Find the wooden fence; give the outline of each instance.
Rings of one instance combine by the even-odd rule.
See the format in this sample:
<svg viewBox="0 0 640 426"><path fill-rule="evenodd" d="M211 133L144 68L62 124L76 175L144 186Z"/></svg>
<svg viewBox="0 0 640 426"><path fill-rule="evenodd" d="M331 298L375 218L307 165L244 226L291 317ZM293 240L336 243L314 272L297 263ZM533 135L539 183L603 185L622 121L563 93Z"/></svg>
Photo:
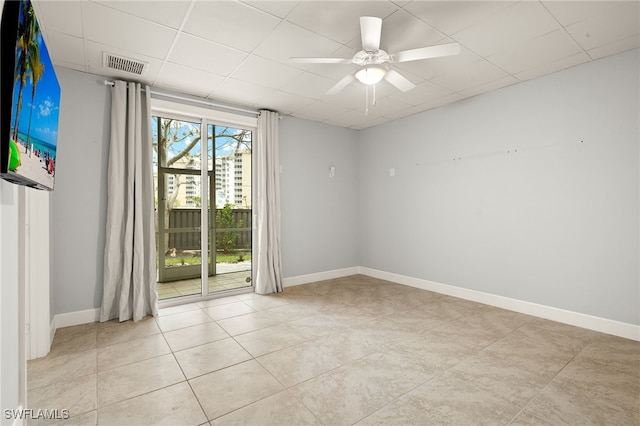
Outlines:
<svg viewBox="0 0 640 426"><path fill-rule="evenodd" d="M173 208L169 215L169 229L177 232L169 232L169 248L175 248L179 251L186 250L201 250L201 236L200 232L201 218L201 213L200 209L187 209ZM233 222L236 228L229 228L223 229L216 226L216 241L223 232L231 231L237 233L235 244L235 249L249 249L251 245L252 213L252 209L232 209ZM221 210L223 209L216 209L216 213Z"/></svg>

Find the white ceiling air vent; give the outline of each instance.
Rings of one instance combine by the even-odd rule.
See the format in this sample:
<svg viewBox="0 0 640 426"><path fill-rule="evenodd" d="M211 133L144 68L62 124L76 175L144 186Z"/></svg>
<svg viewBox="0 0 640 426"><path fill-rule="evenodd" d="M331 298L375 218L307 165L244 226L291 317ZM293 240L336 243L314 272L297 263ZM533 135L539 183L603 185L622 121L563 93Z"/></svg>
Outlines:
<svg viewBox="0 0 640 426"><path fill-rule="evenodd" d="M137 75L141 75L144 73L147 63L128 58L113 54L105 52L103 52L103 66L106 68L132 73Z"/></svg>

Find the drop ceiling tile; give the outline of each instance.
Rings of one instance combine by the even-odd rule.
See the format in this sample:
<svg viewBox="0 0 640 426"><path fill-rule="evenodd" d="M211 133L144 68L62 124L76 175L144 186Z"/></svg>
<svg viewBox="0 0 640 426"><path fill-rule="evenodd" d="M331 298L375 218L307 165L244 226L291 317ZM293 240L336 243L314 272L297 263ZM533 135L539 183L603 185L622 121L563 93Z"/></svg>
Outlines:
<svg viewBox="0 0 640 426"><path fill-rule="evenodd" d="M72 1L49 2L43 1L33 3L36 13L43 30L45 33L58 32L79 37L83 37L82 2Z"/></svg>
<svg viewBox="0 0 640 426"><path fill-rule="evenodd" d="M564 58L573 56L582 52L575 42L562 28L532 40L526 42L514 48L514 47L502 52L499 52L487 58L487 60L511 74L521 73L521 72L537 68L542 68L547 64L556 62Z"/></svg>
<svg viewBox="0 0 640 426"><path fill-rule="evenodd" d="M507 49L560 28L559 24L547 10L539 2L523 1L500 11L486 19L471 26L453 35L453 38L481 56L488 56Z"/></svg>
<svg viewBox="0 0 640 426"><path fill-rule="evenodd" d="M470 97L496 90L505 87L515 84L520 82L520 80L510 75L508 75L498 80L492 81L485 84L468 89L458 92L465 97Z"/></svg>
<svg viewBox="0 0 640 426"><path fill-rule="evenodd" d="M613 1L607 0L591 1L561 1L553 0L551 1L542 1L543 4L563 26L568 26L575 23L610 13L611 9L624 8L629 7L630 4L638 2L634 1Z"/></svg>
<svg viewBox="0 0 640 426"><path fill-rule="evenodd" d="M424 81L416 86L414 89L404 93L399 93L391 96L400 97L403 102L413 106L422 104L426 102L445 97L454 93L450 90L437 85L429 81Z"/></svg>
<svg viewBox="0 0 640 426"><path fill-rule="evenodd" d="M612 6L604 10L600 14L570 25L566 27L567 31L573 36L583 49L588 50L640 34L640 2L611 2Z"/></svg>
<svg viewBox="0 0 640 426"><path fill-rule="evenodd" d="M234 48L250 53L266 36L274 30L280 21L280 19L245 4L232 1L201 1L195 3L184 26L184 31L191 34Z"/></svg>
<svg viewBox="0 0 640 426"><path fill-rule="evenodd" d="M313 102L313 99L302 96L295 95L277 90L275 90L270 95L259 100L266 106L279 112L286 115L289 115L295 111Z"/></svg>
<svg viewBox="0 0 640 426"><path fill-rule="evenodd" d="M453 93L443 98L432 100L425 102L415 108L415 112L413 113L418 113L453 103L463 100L465 97L457 93ZM392 115L388 118L395 118Z"/></svg>
<svg viewBox="0 0 640 426"><path fill-rule="evenodd" d="M307 66L299 64L294 64L289 61L289 57L319 57L334 56L331 54L342 47L339 43L322 36L296 25L283 21L276 29L265 38L255 50L254 53L261 56L304 69Z"/></svg>
<svg viewBox="0 0 640 426"><path fill-rule="evenodd" d="M152 58L122 49L111 46L107 46L93 42L87 42L86 45L88 68L88 72L113 78L119 78L138 81L147 84L151 84L155 81L162 66L162 61L156 58ZM126 72L105 68L103 65L103 52L106 52L138 60L146 63L144 72L142 76Z"/></svg>
<svg viewBox="0 0 640 426"><path fill-rule="evenodd" d="M119 0L116 1L110 0L105 1L101 0L91 0L103 5L143 19L163 25L176 29L180 28L182 22L189 10L190 2L185 1L163 0L129 0L125 1Z"/></svg>
<svg viewBox="0 0 640 426"><path fill-rule="evenodd" d="M356 81L354 81L340 92L332 95L325 95L321 100L324 102L338 106L342 108L352 109L357 108L364 108L366 101L366 93L364 85Z"/></svg>
<svg viewBox="0 0 640 426"><path fill-rule="evenodd" d="M56 32L51 32L45 40L51 58L56 58L53 64L72 68L77 70L81 69L86 72L87 61L84 52L84 43L83 39L67 34Z"/></svg>
<svg viewBox="0 0 640 426"><path fill-rule="evenodd" d="M280 18L284 18L295 8L299 1L288 0L284 1L262 0L256 1L242 1L245 3L263 11L270 14Z"/></svg>
<svg viewBox="0 0 640 426"><path fill-rule="evenodd" d="M231 75L232 78L267 87L278 89L296 77L300 75L303 71L283 64L253 55L250 55Z"/></svg>
<svg viewBox="0 0 640 426"><path fill-rule="evenodd" d="M232 101L237 104L251 105L257 108L266 108L276 110L283 114L288 114L295 110L313 102L313 100L299 96L293 95L273 89L238 80L231 78L227 78L224 82L217 87L210 97Z"/></svg>
<svg viewBox="0 0 640 426"><path fill-rule="evenodd" d="M592 49L587 52L592 59L597 59L614 54L633 49L640 48L640 35L636 35L631 37L611 43Z"/></svg>
<svg viewBox="0 0 640 426"><path fill-rule="evenodd" d="M322 121L343 113L349 110L348 108L341 107L321 101L316 101L293 111L293 116L316 121Z"/></svg>
<svg viewBox="0 0 640 426"><path fill-rule="evenodd" d="M482 21L508 7L516 2L511 1L414 1L405 7L406 10L438 30L447 35L451 35L457 33L474 24Z"/></svg>
<svg viewBox="0 0 640 426"><path fill-rule="evenodd" d="M562 70L577 65L591 61L589 57L585 52L581 52L572 56L566 57L554 62L539 65L528 70L515 74L515 77L522 81L527 80Z"/></svg>
<svg viewBox="0 0 640 426"><path fill-rule="evenodd" d="M399 51L423 47L437 44L446 37L442 33L434 29L409 13L403 10L399 10L383 20L381 43L381 48L385 49L388 53L395 53Z"/></svg>
<svg viewBox="0 0 640 426"><path fill-rule="evenodd" d="M98 42L102 44L128 50L128 51L156 58L164 59L176 34L176 31L165 27L92 2L87 2L84 7L84 35L87 40Z"/></svg>
<svg viewBox="0 0 640 426"><path fill-rule="evenodd" d="M455 92L457 92L483 85L507 77L506 73L483 59L481 59L469 64L467 69L456 69L444 74L441 74L430 80L434 83L449 89Z"/></svg>
<svg viewBox="0 0 640 426"><path fill-rule="evenodd" d="M359 109L354 109L350 110L326 120L324 121L329 124L341 127L349 127L351 128L360 126L373 121L377 120L381 117L372 113L370 108L369 114L365 114L365 110L364 105Z"/></svg>
<svg viewBox="0 0 640 426"><path fill-rule="evenodd" d="M156 81L157 86L165 88L173 89L198 96L205 97L211 93L218 85L224 81L224 77L192 68L190 68L171 63L165 63Z"/></svg>
<svg viewBox="0 0 640 426"><path fill-rule="evenodd" d="M403 111L413 106L404 100L401 95L397 94L382 98L377 100L376 105L369 105L369 113L378 116L385 116L396 113L400 111Z"/></svg>
<svg viewBox="0 0 640 426"><path fill-rule="evenodd" d="M288 21L306 28L323 36L344 44L356 38L360 33L359 17L364 16L376 16L384 19L399 8L395 5L385 1L365 1L302 1L287 17Z"/></svg>
<svg viewBox="0 0 640 426"><path fill-rule="evenodd" d="M303 73L294 78L280 88L281 90L289 93L302 95L314 99L319 99L325 96L326 92L335 85L335 81L331 79L307 72L303 72Z"/></svg>
<svg viewBox="0 0 640 426"><path fill-rule="evenodd" d="M248 56L247 53L211 42L182 32L178 37L167 61L179 64L187 64L191 67L224 76L231 74L242 62Z"/></svg>

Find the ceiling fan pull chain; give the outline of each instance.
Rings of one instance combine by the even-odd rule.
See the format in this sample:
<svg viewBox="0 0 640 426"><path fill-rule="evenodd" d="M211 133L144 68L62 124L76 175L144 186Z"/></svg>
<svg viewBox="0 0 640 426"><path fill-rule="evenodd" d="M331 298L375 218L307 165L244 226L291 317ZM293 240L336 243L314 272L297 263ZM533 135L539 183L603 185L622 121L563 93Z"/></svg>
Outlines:
<svg viewBox="0 0 640 426"><path fill-rule="evenodd" d="M373 98L372 105L375 106L377 104L376 99L376 85L373 85Z"/></svg>
<svg viewBox="0 0 640 426"><path fill-rule="evenodd" d="M365 95L366 93L365 100L365 116L367 116L368 115L369 107L368 99L369 95L369 86L365 86Z"/></svg>

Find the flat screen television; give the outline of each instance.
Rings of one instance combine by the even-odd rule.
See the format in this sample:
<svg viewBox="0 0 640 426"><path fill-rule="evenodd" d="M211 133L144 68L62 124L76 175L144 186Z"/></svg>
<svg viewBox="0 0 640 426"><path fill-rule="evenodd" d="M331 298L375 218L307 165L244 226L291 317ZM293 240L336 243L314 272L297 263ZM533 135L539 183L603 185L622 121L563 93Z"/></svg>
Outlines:
<svg viewBox="0 0 640 426"><path fill-rule="evenodd" d="M53 190L56 171L59 111L61 91L31 0L5 0L0 28L0 178L14 183L44 190Z"/></svg>

